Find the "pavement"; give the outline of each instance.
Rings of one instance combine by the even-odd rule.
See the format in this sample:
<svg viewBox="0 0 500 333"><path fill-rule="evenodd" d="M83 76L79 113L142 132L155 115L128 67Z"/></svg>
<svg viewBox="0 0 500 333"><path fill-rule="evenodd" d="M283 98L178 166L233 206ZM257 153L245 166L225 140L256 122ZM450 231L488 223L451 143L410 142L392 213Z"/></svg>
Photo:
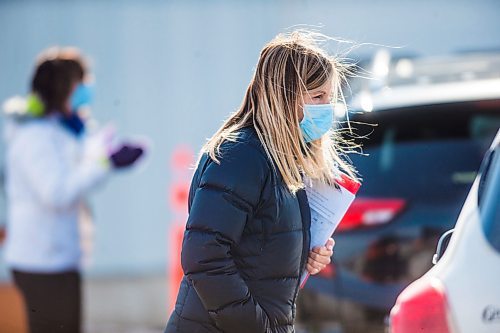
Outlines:
<svg viewBox="0 0 500 333"><path fill-rule="evenodd" d="M148 275L150 276L102 278L84 278L83 291L83 299L84 333L144 333L163 332L169 314L167 289L168 285L165 275ZM27 333L27 328L25 318L23 302L17 290L9 280L0 281L0 333Z"/></svg>
<svg viewBox="0 0 500 333"><path fill-rule="evenodd" d="M93 278L85 277L83 286L84 318L84 333L162 333L170 313L168 293L168 280L166 275L158 274L145 276L129 277L118 276L120 277ZM26 328L22 301L13 285L7 281L2 281L0 285L0 333L27 333ZM331 325L328 330L323 329L314 332L308 331L298 325L296 329L296 333L341 333L337 325Z"/></svg>
<svg viewBox="0 0 500 333"><path fill-rule="evenodd" d="M149 276L102 278L84 278L84 311L85 333L142 333L163 332L169 315L167 290L168 282L165 275L147 275Z"/></svg>

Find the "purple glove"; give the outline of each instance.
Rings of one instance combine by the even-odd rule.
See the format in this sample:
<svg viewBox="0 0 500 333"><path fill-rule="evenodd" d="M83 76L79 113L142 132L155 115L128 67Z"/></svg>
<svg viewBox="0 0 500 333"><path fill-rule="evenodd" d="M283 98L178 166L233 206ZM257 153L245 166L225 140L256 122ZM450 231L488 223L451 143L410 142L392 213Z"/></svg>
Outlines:
<svg viewBox="0 0 500 333"><path fill-rule="evenodd" d="M110 160L113 167L117 169L126 167L130 166L135 163L140 156L144 153L144 148L138 144L128 143L124 143L117 148L109 157Z"/></svg>

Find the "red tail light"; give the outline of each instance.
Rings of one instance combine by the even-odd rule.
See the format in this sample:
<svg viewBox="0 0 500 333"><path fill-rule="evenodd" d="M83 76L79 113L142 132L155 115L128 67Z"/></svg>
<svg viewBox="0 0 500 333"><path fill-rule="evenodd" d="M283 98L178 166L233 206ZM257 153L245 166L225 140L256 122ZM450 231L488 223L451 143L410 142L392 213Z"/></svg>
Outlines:
<svg viewBox="0 0 500 333"><path fill-rule="evenodd" d="M345 231L358 228L360 227L384 224L389 222L405 207L405 200L401 199L373 199L357 198L352 204L337 229L337 231Z"/></svg>
<svg viewBox="0 0 500 333"><path fill-rule="evenodd" d="M324 267L317 275L325 278L334 278L336 275L336 268L334 263L332 262Z"/></svg>
<svg viewBox="0 0 500 333"><path fill-rule="evenodd" d="M421 279L414 282L403 291L398 298L395 305L391 311L390 319L391 333L419 333L423 332L430 333L451 333L448 323L447 303L443 285L437 280L423 280Z"/></svg>

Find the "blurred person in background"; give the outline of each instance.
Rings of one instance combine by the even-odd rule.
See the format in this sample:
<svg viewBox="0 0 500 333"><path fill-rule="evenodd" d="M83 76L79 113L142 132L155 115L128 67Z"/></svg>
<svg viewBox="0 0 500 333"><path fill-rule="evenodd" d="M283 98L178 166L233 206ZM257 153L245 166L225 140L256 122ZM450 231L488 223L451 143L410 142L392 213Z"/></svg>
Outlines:
<svg viewBox="0 0 500 333"><path fill-rule="evenodd" d="M134 165L143 153L141 145L113 143L111 130L104 129L92 135L87 133L86 123L78 111L91 102L92 94L86 62L78 50L73 48L51 48L41 54L36 64L31 84L31 92L27 98L15 97L5 102L6 121L5 136L7 145L5 170L6 176L7 210L7 236L5 250L6 261L11 270L16 285L23 296L31 333L81 332L81 247L78 217L86 195L100 184L115 170Z"/></svg>
<svg viewBox="0 0 500 333"><path fill-rule="evenodd" d="M294 332L295 302L298 293L301 273L306 270L315 275L330 262L334 243L331 238L325 246L309 251L310 237L310 211L303 180L304 176L333 185L340 168L355 178L352 167L341 159L340 134L333 130L333 103L342 98L340 90L346 67L320 47L316 40L319 34L305 31L296 31L289 34L279 35L263 48L254 74L240 108L230 116L203 148L191 185L189 197L189 215L183 240L181 260L184 273L174 310L164 332L241 332Z"/></svg>

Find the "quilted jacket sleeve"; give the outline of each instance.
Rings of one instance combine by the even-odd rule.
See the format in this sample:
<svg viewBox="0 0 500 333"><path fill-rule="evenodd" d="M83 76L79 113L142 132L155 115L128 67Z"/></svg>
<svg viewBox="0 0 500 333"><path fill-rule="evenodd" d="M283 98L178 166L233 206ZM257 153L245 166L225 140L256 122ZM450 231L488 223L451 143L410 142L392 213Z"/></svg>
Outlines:
<svg viewBox="0 0 500 333"><path fill-rule="evenodd" d="M183 243L181 259L184 272L193 285L204 306L221 330L225 332L265 332L269 327L268 316L252 296L245 282L240 275L231 255L231 246L239 242L246 223L251 218L259 202L270 171L265 155L254 147L243 143L237 143L231 145L223 154L220 164L210 161L202 174L198 188L195 190Z"/></svg>

